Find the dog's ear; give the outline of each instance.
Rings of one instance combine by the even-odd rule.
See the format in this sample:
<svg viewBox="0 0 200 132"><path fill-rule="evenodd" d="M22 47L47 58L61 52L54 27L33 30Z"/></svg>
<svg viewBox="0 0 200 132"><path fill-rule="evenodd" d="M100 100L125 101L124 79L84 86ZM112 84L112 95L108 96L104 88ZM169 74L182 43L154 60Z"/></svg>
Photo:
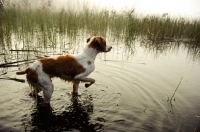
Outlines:
<svg viewBox="0 0 200 132"><path fill-rule="evenodd" d="M87 44L89 42L91 37L90 36L87 40Z"/></svg>

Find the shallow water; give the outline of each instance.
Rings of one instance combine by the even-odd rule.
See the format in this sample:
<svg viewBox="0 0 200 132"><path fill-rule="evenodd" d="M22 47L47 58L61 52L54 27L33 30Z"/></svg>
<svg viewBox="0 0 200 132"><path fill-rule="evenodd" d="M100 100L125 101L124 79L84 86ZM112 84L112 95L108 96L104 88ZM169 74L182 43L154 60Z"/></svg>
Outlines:
<svg viewBox="0 0 200 132"><path fill-rule="evenodd" d="M199 81L200 73L200 64L198 58L194 58L188 54L188 49L181 44L178 48L170 48L166 50L150 51L142 46L137 42L133 53L121 44L116 44L112 43L113 48L111 52L104 54L99 54L96 59L96 70L89 76L97 80L90 88L84 88L84 84L81 84L79 90L79 96L75 96L71 95L71 84L55 79L53 81L55 89L51 101L51 106L44 106L42 102L42 95L36 98L32 98L28 96L30 89L27 83L22 83L10 80L0 80L0 131L116 131L125 132L129 131L152 132L160 131L167 132L177 131L186 132L193 131L197 132L200 131L200 94L200 85ZM0 69L2 73L7 71L7 75L1 75L0 77L14 77L18 67ZM25 76L16 76L18 78L25 78ZM77 46L79 50L81 50L81 46ZM1 61L4 59L1 56Z"/></svg>

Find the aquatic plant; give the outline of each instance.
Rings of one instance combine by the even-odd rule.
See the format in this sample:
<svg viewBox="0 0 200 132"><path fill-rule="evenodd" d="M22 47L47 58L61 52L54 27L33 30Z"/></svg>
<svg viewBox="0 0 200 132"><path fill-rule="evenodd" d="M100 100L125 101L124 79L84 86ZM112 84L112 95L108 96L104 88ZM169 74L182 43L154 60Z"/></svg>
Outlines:
<svg viewBox="0 0 200 132"><path fill-rule="evenodd" d="M153 42L166 42L191 41L196 44L200 44L200 25L198 19L190 21L185 18L178 18L172 17L167 14L163 14L162 16L150 15L145 16L141 17L133 10L127 11L123 11L118 13L113 10L108 10L104 9L95 12L93 9L89 9L88 7L84 5L83 10L79 12L75 12L64 9L57 11L52 11L51 4L49 0L46 5L42 5L41 8L31 8L28 2L25 2L21 4L13 4L9 3L5 4L4 10L1 13L0 29L1 45L5 44L10 47L12 47L13 41L13 34L16 41L23 42L23 48L28 47L35 47L46 48L49 46L55 48L59 39L64 38L59 36L64 36L74 41L78 35L83 34L95 35L100 34L103 36L111 35L113 37L117 39L124 39L124 43L128 45L139 36L144 36ZM65 41L64 39L59 41Z"/></svg>

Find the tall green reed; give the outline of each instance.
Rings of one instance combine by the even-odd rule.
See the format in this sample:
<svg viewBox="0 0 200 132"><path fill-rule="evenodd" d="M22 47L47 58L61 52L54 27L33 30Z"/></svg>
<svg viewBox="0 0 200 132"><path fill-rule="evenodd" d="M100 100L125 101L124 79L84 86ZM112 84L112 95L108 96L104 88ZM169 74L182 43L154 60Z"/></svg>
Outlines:
<svg viewBox="0 0 200 132"><path fill-rule="evenodd" d="M150 41L155 42L165 40L178 41L183 40L192 41L199 45L200 41L200 26L198 18L196 20L190 21L184 18L180 18L172 17L167 14L163 14L162 16L150 15L145 16L141 18L134 10L127 11L123 11L119 13L113 10L109 10L103 9L99 11L96 11L87 7L83 7L83 10L79 12L75 12L63 9L59 11L53 11L50 3L46 6L42 4L42 8L38 8L34 9L29 7L29 2L21 5L6 5L4 10L1 16L1 22L0 31L1 41L10 47L12 47L12 34L19 40L23 42L23 48L28 47L32 48L33 47L47 48L49 46L55 48L58 42L58 38L64 39L64 37L58 37L60 36L64 36L68 38L72 41L76 39L78 35L86 34L93 35L100 35L105 36L110 35L114 38L119 39L124 39L126 45L131 45L132 41L141 36L147 37Z"/></svg>

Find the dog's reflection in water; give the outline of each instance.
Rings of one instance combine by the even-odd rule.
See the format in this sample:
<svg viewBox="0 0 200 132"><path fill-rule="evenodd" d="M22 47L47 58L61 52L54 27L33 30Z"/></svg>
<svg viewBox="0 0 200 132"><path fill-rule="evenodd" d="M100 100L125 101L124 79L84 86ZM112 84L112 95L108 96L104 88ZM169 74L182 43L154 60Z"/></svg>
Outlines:
<svg viewBox="0 0 200 132"><path fill-rule="evenodd" d="M50 105L46 105L43 101L42 97L38 96L36 100L37 101L37 105L33 106L36 107L32 110L31 119L31 120L24 124L26 124L25 132L26 131L72 131L74 130L91 132L89 131L101 131L103 126L102 124L96 123L95 124L90 122L90 115L93 111L92 97L89 98L89 103L85 104L78 99L80 98L76 95L71 95L71 105L66 108L66 111L64 111L60 114L55 113L52 109Z"/></svg>

